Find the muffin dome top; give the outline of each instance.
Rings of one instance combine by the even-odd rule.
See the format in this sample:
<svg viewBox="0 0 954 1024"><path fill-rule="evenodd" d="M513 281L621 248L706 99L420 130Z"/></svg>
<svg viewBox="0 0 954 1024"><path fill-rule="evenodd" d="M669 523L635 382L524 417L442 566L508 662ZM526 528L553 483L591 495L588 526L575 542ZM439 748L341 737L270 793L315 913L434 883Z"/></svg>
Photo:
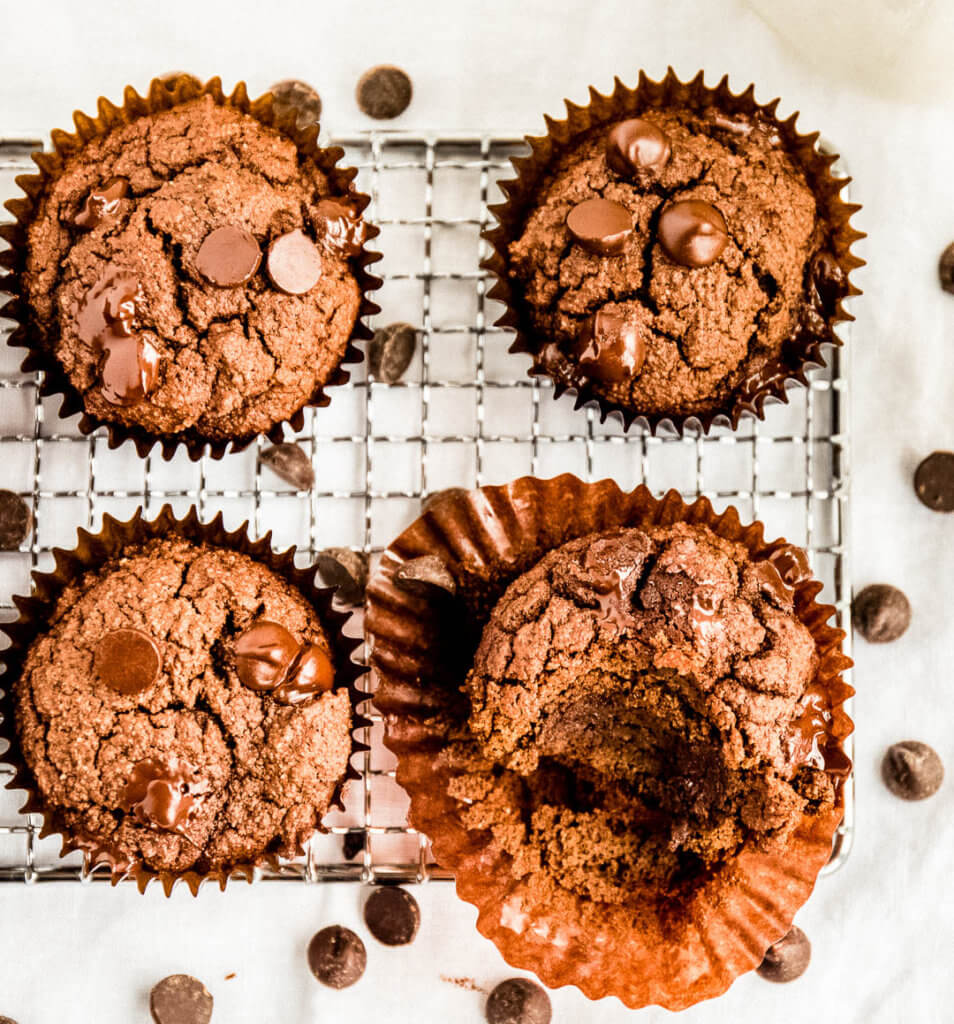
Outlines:
<svg viewBox="0 0 954 1024"><path fill-rule="evenodd" d="M151 541L73 582L59 597L46 632L32 643L13 691L20 747L47 811L76 844L121 870L141 864L155 871L216 870L253 862L267 852L293 856L319 823L346 772L351 746L351 703L347 687L335 680L329 641L313 608L295 587L252 558L229 550L176 539Z"/></svg>
<svg viewBox="0 0 954 1024"><path fill-rule="evenodd" d="M249 115L202 97L131 122L89 142L50 184L29 231L24 286L34 322L93 416L168 437L183 434L209 441L246 438L264 432L305 405L340 365L359 311L361 294L349 260L360 252L365 230L353 199L334 195L326 173L299 153L293 141Z"/></svg>
<svg viewBox="0 0 954 1024"><path fill-rule="evenodd" d="M486 815L520 871L541 869L558 883L593 898L613 902L625 898L627 885L650 883L664 891L738 851L744 843L783 840L802 815L832 805L835 787L826 769L823 697L813 691L817 660L814 639L792 610L794 586L808 575L801 551L784 547L769 560L753 563L742 546L720 538L704 527L678 524L646 530L626 529L576 539L551 552L507 588L487 623L465 687L472 707L468 725L487 764L497 766L495 781L476 784L480 797L467 812L476 821Z"/></svg>
<svg viewBox="0 0 954 1024"><path fill-rule="evenodd" d="M509 249L509 274L535 349L534 365L568 387L586 382L596 395L638 414L687 415L726 411L760 392L768 382L798 369L808 343L831 338L828 322L848 285L829 250L831 228L822 222L812 189L772 125L757 115L726 114L712 107L700 112L677 108L651 109L638 118L600 125L584 132L555 160Z"/></svg>

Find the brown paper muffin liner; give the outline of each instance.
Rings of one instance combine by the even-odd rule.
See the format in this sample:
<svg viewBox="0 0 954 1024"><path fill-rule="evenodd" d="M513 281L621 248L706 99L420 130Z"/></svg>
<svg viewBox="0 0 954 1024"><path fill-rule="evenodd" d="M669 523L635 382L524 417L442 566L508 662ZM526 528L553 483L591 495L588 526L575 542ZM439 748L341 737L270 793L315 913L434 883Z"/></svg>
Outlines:
<svg viewBox="0 0 954 1024"><path fill-rule="evenodd" d="M183 73L152 80L145 96L140 96L132 86L126 86L121 107L102 97L98 100L96 117L74 111L75 132L52 130L52 151L32 154L40 173L20 176L15 180L26 195L4 203L16 222L0 226L0 235L11 247L0 255L0 267L8 271L0 280L0 291L13 295L0 312L17 323L8 344L29 350L20 368L24 372L42 371L41 396L62 395L59 414L63 419L82 412L79 429L86 436L102 426L106 428L110 449L130 438L142 458L158 443L163 458L170 459L181 444L194 462L205 454L220 459L227 450L240 451L254 441L255 435L212 441L188 430L176 435L156 435L142 428L106 421L85 412L83 399L52 352L47 338L35 323L20 280L26 265L27 231L50 181L58 176L70 158L82 150L88 142L133 121L209 94L218 105L235 108L292 139L301 155L311 160L327 175L336 194L348 195L362 213L371 200L352 185L358 170L336 166L345 153L340 147L321 148L317 142L318 124L299 129L294 111L278 112L271 92L250 100L245 83L240 81L229 95L224 94L220 78L216 77L203 84L195 76ZM325 407L331 400L325 388L346 383L351 375L342 365L362 362L363 355L353 343L371 338L372 333L362 319L380 311L367 295L381 285L380 279L370 274L367 267L382 257L366 248L351 263L362 297L353 332L340 364L326 383L315 390L306 404L284 421L274 424L266 435L274 444L283 441L285 423L295 432L303 428L305 407ZM380 229L368 223L367 239L377 237Z"/></svg>
<svg viewBox="0 0 954 1024"><path fill-rule="evenodd" d="M597 393L586 379L572 385L553 377L555 399L567 392L575 396L575 409L587 406L598 408L602 422L612 413L619 413L626 431L636 422L655 434L663 423L682 435L686 427L698 424L707 434L713 425L729 425L734 431L745 414L763 419L767 401L787 402L786 382L808 385L806 370L825 365L821 346L842 344L832 330L837 323L855 319L843 306L844 299L862 293L849 279L850 272L865 263L851 252L852 243L866 236L852 227L849 218L862 207L842 201L840 193L852 179L834 177L830 169L839 156L818 149L819 131L803 136L796 129L797 112L782 122L776 115L779 99L764 105L756 102L754 83L739 94L732 93L725 75L714 88L705 85L703 70L687 83L679 79L671 67L661 81L652 81L641 70L636 88L626 87L617 76L612 93L605 96L590 86L590 102L582 107L566 99L567 117L561 121L545 116L546 135L525 138L531 153L511 159L517 178L499 183L507 201L490 207L498 223L483 233L493 252L481 265L497 278L488 295L507 306L495 325L513 328L517 334L509 351L533 356L529 376L550 376L537 357L550 339L535 329L523 307L519 286L510 279L508 245L517 237L554 160L591 128L671 105L700 111L713 106L730 115L755 116L774 128L797 165L802 169L819 206L819 218L830 225L833 255L844 276L844 291L827 322L829 338L811 340L798 354L799 364L785 367L725 409L689 414L647 413L616 403Z"/></svg>
<svg viewBox="0 0 954 1024"><path fill-rule="evenodd" d="M359 705L369 697L357 684L366 670L351 658L361 640L343 635L343 627L350 615L331 607L335 589L315 586L316 567L298 568L294 564L295 547L279 552L272 551L270 531L257 541L249 537L247 521L231 532L225 529L221 512L211 522L202 522L194 505L183 519L177 519L170 505L165 505L154 520L145 519L141 508L125 523L105 514L102 529L94 534L79 528L75 549L54 549L55 568L49 573L34 572L32 596L12 598L19 612L18 620L0 627L12 644L3 654L4 666L0 674L0 737L10 743L7 751L0 755L0 762L12 768L14 775L5 788L26 790L28 796L20 812L41 815L43 822L39 837L58 835L62 838L61 856L77 851L84 853L84 871L108 867L113 885L124 879L134 879L142 893L152 881L159 880L168 897L177 883L184 882L195 896L203 883L215 880L224 891L229 878L242 878L252 883L259 868L280 869L277 855L268 853L250 863L212 871L157 872L139 863L131 867L117 861L108 850L80 840L63 825L55 808L48 808L19 747L13 689L32 641L44 632L50 615L64 587L88 571L98 568L131 546L171 536L236 551L264 565L299 590L317 611L331 644L336 681L347 686L352 709L352 752L345 775L338 785L330 805L343 810L342 793L347 780L361 778L352 763L354 753L369 749L357 736L371 722L359 712Z"/></svg>
<svg viewBox="0 0 954 1024"><path fill-rule="evenodd" d="M831 853L834 832L843 814L840 783L835 807L814 816L805 814L781 850L745 849L694 890L678 913L661 913L649 894L638 894L619 906L589 902L564 889L559 900L542 903L525 880L514 880L509 860L488 831L468 830L462 822L467 805L450 795L457 769L438 757L450 741L467 739L468 703L460 691L486 618L507 585L548 551L576 537L613 528L684 522L706 525L719 536L743 544L755 560L767 558L786 541L765 542L761 523L742 524L734 507L717 516L706 498L687 506L675 490L658 500L644 486L626 494L610 479L588 485L570 474L547 480L526 477L505 485L448 495L437 502L394 541L368 591L366 630L370 644L374 702L386 718L386 744L398 757L397 778L410 795L410 823L430 837L437 862L455 873L458 895L478 908L478 929L495 943L511 966L534 971L547 986L576 985L591 999L614 994L632 1009L656 1003L674 1011L724 992L738 975L759 965L767 947L786 933ZM840 648L845 633L827 624L835 609L815 603L823 584L809 578L796 586L795 612L814 637L820 659L816 680L831 697L827 770L844 778L851 767L841 745L853 726L842 705L853 692L840 675L851 663ZM396 587L393 573L405 560L432 553L447 563L458 584L458 600L450 609Z"/></svg>

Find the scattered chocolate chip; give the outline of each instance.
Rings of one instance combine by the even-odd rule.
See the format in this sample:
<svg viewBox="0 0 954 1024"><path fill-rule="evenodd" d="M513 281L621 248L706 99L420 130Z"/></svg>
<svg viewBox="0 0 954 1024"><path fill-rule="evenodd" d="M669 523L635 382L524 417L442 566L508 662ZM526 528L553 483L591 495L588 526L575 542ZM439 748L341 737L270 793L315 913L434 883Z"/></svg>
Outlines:
<svg viewBox="0 0 954 1024"><path fill-rule="evenodd" d="M433 493L422 499L422 504L421 509L423 513L429 511L442 502L446 500L459 498L469 493L465 488L455 487L451 487Z"/></svg>
<svg viewBox="0 0 954 1024"><path fill-rule="evenodd" d="M83 230L91 230L105 221L114 217L118 211L120 200L128 193L128 181L120 177L112 177L104 186L91 190L73 219L74 226Z"/></svg>
<svg viewBox="0 0 954 1024"><path fill-rule="evenodd" d="M322 273L322 262L320 252L314 242L298 228L274 239L267 252L266 263L269 276L273 283L279 290L291 295L302 295L311 290L318 282Z"/></svg>
<svg viewBox="0 0 954 1024"><path fill-rule="evenodd" d="M10 490L0 490L0 550L9 551L18 549L31 531L33 520L31 509L20 496Z"/></svg>
<svg viewBox="0 0 954 1024"><path fill-rule="evenodd" d="M322 101L317 91L305 82L291 79L281 81L271 86L268 91L273 95L275 112L280 116L293 111L297 116L297 127L301 129L319 122L322 109Z"/></svg>
<svg viewBox="0 0 954 1024"><path fill-rule="evenodd" d="M198 810L208 792L208 783L201 777L197 768L184 759L173 756L149 758L135 764L121 795L120 804L124 811L132 814L139 824L166 831L182 832Z"/></svg>
<svg viewBox="0 0 954 1024"><path fill-rule="evenodd" d="M552 1007L549 997L542 987L528 979L520 978L513 978L502 982L495 987L488 998L484 1013L488 1024L549 1024L552 1016Z"/></svg>
<svg viewBox="0 0 954 1024"><path fill-rule="evenodd" d="M410 104L412 96L412 83L408 75L400 68L390 65L379 65L368 70L359 79L356 89L356 97L359 108L367 115L376 119L392 119L404 112Z"/></svg>
<svg viewBox="0 0 954 1024"><path fill-rule="evenodd" d="M201 275L214 285L220 287L232 287L243 284L254 276L261 264L261 250L255 237L245 229L235 225L223 225L210 232L202 242L196 256L196 267Z"/></svg>
<svg viewBox="0 0 954 1024"><path fill-rule="evenodd" d="M943 252L940 258L939 265L939 277L941 286L944 291L954 294L954 243L951 243Z"/></svg>
<svg viewBox="0 0 954 1024"><path fill-rule="evenodd" d="M337 924L320 930L310 941L307 952L308 964L315 978L324 985L337 989L349 987L359 980L365 971L367 959L366 950L362 940L352 931Z"/></svg>
<svg viewBox="0 0 954 1024"><path fill-rule="evenodd" d="M363 853L365 844L365 837L363 832L347 832L342 839L342 849L343 855L346 860L350 860Z"/></svg>
<svg viewBox="0 0 954 1024"><path fill-rule="evenodd" d="M351 202L333 198L319 200L316 205L314 215L314 222L320 246L328 252L346 258L359 255L367 238L367 224Z"/></svg>
<svg viewBox="0 0 954 1024"><path fill-rule="evenodd" d="M944 512L954 511L954 453L945 451L935 451L924 459L916 469L914 480L915 491L920 501L933 511Z"/></svg>
<svg viewBox="0 0 954 1024"><path fill-rule="evenodd" d="M366 553L354 551L348 548L334 547L320 552L315 559L322 578L326 584L337 588L337 596L347 604L360 604L363 600L369 572L369 561Z"/></svg>
<svg viewBox="0 0 954 1024"><path fill-rule="evenodd" d="M793 981L802 975L809 965L811 954L811 943L803 931L795 925L789 932L766 951L762 962L756 970L763 979L777 983L785 983Z"/></svg>
<svg viewBox="0 0 954 1024"><path fill-rule="evenodd" d="M895 641L907 631L911 618L911 607L906 595L896 587L885 584L874 584L863 588L854 598L852 605L852 621L856 630L869 642L882 643Z"/></svg>
<svg viewBox="0 0 954 1024"><path fill-rule="evenodd" d="M94 667L99 677L108 687L121 694L130 695L141 693L152 686L158 678L161 667L161 655L155 640L143 631L131 628L121 628L107 633L99 640L94 653Z"/></svg>
<svg viewBox="0 0 954 1024"><path fill-rule="evenodd" d="M315 481L314 469L306 452L295 443L282 443L263 450L260 456L260 461L280 478L300 491L310 490Z"/></svg>
<svg viewBox="0 0 954 1024"><path fill-rule="evenodd" d="M925 743L910 740L896 743L889 747L882 762L882 777L885 784L892 793L901 798L910 801L923 800L935 794L941 786L944 776L943 763L934 749Z"/></svg>
<svg viewBox="0 0 954 1024"><path fill-rule="evenodd" d="M638 118L633 118L618 123L611 129L607 138L606 153L607 164L620 176L629 179L647 171L658 171L668 163L671 155L670 141L667 135L651 122Z"/></svg>
<svg viewBox="0 0 954 1024"><path fill-rule="evenodd" d="M395 571L393 579L396 586L409 592L425 596L434 596L442 592L446 594L455 595L457 587L456 582L443 560L434 555L425 555L404 562Z"/></svg>
<svg viewBox="0 0 954 1024"><path fill-rule="evenodd" d="M391 946L405 945L414 940L420 924L420 911L416 900L406 889L392 886L384 886L374 889L364 906L364 919L372 935L382 943Z"/></svg>
<svg viewBox="0 0 954 1024"><path fill-rule="evenodd" d="M394 383L400 380L413 359L416 348L417 333L414 327L406 323L394 323L375 331L368 350L369 369L375 379L389 383Z"/></svg>
<svg viewBox="0 0 954 1024"><path fill-rule="evenodd" d="M179 974L170 976L159 982L152 990L150 997L150 1010L155 1024L208 1024L212 1016L213 998L203 984L191 976Z"/></svg>
<svg viewBox="0 0 954 1024"><path fill-rule="evenodd" d="M616 383L638 376L646 357L646 344L637 324L620 315L601 310L584 321L574 349L575 360L580 371L586 376L605 383Z"/></svg>
<svg viewBox="0 0 954 1024"><path fill-rule="evenodd" d="M670 258L677 263L694 268L704 267L714 262L722 253L728 241L727 225L721 212L711 204L698 200L683 200L671 204L664 209L659 219L658 236L661 246Z"/></svg>
<svg viewBox="0 0 954 1024"><path fill-rule="evenodd" d="M633 231L633 219L626 207L617 202L601 198L595 198L581 201L571 209L566 219L566 226L578 245L596 255L617 255L623 252L627 241Z"/></svg>

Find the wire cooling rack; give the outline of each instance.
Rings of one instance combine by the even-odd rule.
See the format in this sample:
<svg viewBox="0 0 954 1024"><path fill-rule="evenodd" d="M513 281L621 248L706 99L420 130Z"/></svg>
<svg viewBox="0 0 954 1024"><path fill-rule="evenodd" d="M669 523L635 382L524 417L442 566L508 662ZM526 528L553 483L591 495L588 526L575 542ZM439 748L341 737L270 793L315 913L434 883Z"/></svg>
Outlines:
<svg viewBox="0 0 954 1024"><path fill-rule="evenodd" d="M762 518L770 536L782 535L806 547L842 626L850 622L849 519L848 348L833 351L830 367L814 372L810 387L791 390L789 404L769 407L766 422L745 421L736 433L717 428L709 435L651 437L637 428L625 434L614 420L602 425L592 411L574 411L568 396L554 402L549 381L528 379L526 357L508 354L509 333L492 326L501 309L486 294L490 284L479 266L489 205L500 197L497 181L511 176L509 158L524 149L519 138L374 132L332 140L346 149L345 162L359 168L358 185L373 198L367 215L380 226L380 325L404 320L419 329L416 358L399 384L368 382L365 363L353 370L352 382L333 390L330 408L308 411L298 440L312 458L318 480L312 492L296 492L259 463L262 444L220 460L139 458L129 444L110 452L104 436L83 437L77 419L58 419L57 402L40 400L37 377L18 372L22 350L0 349L0 486L19 492L34 511L35 530L18 552L0 553L0 617L15 618L11 595L28 592L30 571L51 567L53 546L73 547L77 526L98 528L104 513L127 519L140 505L153 515L168 502L180 515L195 503L205 519L221 510L229 528L248 520L256 536L271 529L276 548L297 544L302 564L326 546L347 546L368 552L374 563L387 543L418 515L423 498L446 487L501 483L525 474L547 477L569 470L588 480L612 477L625 489L644 482L658 494L674 486L688 497L707 495L718 509L735 504L743 518ZM362 780L348 786L345 810L330 816L331 834L316 837L305 856L261 877L320 881L411 882L450 877L432 862L428 841L406 825L407 799L394 779L394 759L383 747L381 718L370 712L369 752L355 756ZM101 872L87 873L79 854L60 858L57 839L39 840L39 818L17 814L23 794L0 790L0 880L29 882L104 878ZM33 169L28 155L41 143L0 139L0 184L4 198L16 193L13 177ZM854 811L853 780L846 785L846 812L826 873L843 864L851 849ZM360 614L349 627L360 635Z"/></svg>

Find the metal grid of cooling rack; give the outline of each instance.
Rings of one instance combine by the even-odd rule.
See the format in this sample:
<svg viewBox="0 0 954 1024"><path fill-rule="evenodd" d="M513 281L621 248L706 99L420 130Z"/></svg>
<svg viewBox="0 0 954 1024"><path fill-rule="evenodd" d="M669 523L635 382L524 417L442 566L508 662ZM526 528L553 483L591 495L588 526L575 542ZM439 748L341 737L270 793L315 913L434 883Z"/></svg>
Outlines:
<svg viewBox="0 0 954 1024"><path fill-rule="evenodd" d="M569 397L554 403L549 382L528 379L525 357L509 355L507 332L491 326L501 310L486 294L490 284L478 266L485 249L479 234L490 221L488 206L499 198L498 179L510 177L509 157L524 148L517 137L374 132L331 140L345 148L345 162L359 168L358 186L373 198L367 215L382 228L378 325L404 320L418 328L419 351L399 384L368 381L364 363L324 410L309 410L297 439L312 458L318 480L312 492L295 492L259 463L260 444L220 460L138 458L129 444L110 452L104 436L82 437L73 420L59 420L55 405L39 398L36 379L17 370L22 352L0 347L0 462L4 487L19 492L32 508L36 527L18 552L0 554L0 617L15 617L11 594L28 592L30 570L50 567L52 546L73 546L77 526L98 527L105 512L125 519L141 505L151 514L168 502L181 514L194 503L206 519L221 510L230 528L248 519L256 536L271 529L276 548L296 544L303 564L324 547L340 544L369 552L373 565L386 543L418 515L422 498L446 487L498 483L526 474L549 476L569 470L588 480L612 476L624 488L644 482L658 494L673 486L689 497L706 494L718 509L734 503L743 517L762 517L769 532L806 546L842 626L850 622L849 522L848 349L835 350L829 367L814 373L810 388L792 391L790 404L770 407L765 423L745 422L735 434L720 428L708 435L651 437L636 428L626 435L614 420L601 424L592 411L574 411ZM382 722L372 711L368 752L355 756L362 779L349 785L344 811L330 816L331 834L316 837L305 857L260 876L318 881L412 882L449 877L433 863L426 838L406 826L407 800L394 780L394 760L381 744ZM0 790L0 881L90 880L79 855L59 858L55 839L39 840L37 819L17 814L21 794ZM0 183L5 197L15 194L14 176L32 169L28 155L39 143L0 140ZM849 855L854 827L853 780L846 787L846 813L827 872L837 869ZM360 633L359 613L348 627Z"/></svg>

